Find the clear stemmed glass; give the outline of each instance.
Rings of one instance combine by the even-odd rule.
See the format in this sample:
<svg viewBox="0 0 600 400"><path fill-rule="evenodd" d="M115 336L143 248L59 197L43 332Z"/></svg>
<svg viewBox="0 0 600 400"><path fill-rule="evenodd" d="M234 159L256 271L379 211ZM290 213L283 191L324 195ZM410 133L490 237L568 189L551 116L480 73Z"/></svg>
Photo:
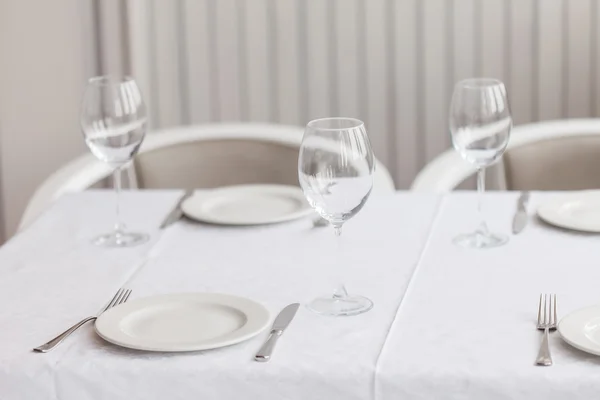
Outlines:
<svg viewBox="0 0 600 400"><path fill-rule="evenodd" d="M140 233L126 232L125 227L120 221L119 208L119 196L121 188L121 177L123 167L130 163L137 152L144 138L146 131L146 108L139 89L135 81L128 77L101 76L92 78L88 81L83 98L80 120L86 145L97 158L114 168L114 183L116 195L116 222L113 232L99 236L93 240L95 244L107 247L128 247L143 243L148 240L148 235Z"/></svg>
<svg viewBox="0 0 600 400"><path fill-rule="evenodd" d="M490 232L483 218L482 209L483 193L485 189L485 168L500 159L508 144L512 125L512 121L505 86L501 81L494 79L477 78L464 80L457 83L454 90L451 103L449 119L453 145L463 159L472 164L477 169L478 207L481 223L474 233L460 235L454 239L455 243L466 247L477 248L486 248L504 245L508 240L508 236Z"/></svg>
<svg viewBox="0 0 600 400"><path fill-rule="evenodd" d="M373 185L374 158L368 137L363 122L350 118L325 118L308 122L301 145L298 164L300 185L309 203L333 228L339 245L343 224L359 212L369 196ZM356 315L370 310L374 304L366 297L348 294L344 285L340 284L336 287L332 296L320 297L309 303L308 307L316 313L334 316L343 316Z"/></svg>

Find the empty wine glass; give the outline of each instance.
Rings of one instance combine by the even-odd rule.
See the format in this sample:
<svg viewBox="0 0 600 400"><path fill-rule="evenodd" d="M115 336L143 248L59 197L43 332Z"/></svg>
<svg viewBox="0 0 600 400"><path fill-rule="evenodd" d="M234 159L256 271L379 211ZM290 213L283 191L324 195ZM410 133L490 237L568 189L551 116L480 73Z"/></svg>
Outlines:
<svg viewBox="0 0 600 400"><path fill-rule="evenodd" d="M333 228L339 244L343 224L359 212L369 196L373 185L374 158L368 137L363 122L350 118L326 118L308 122L301 145L298 164L300 185L309 203ZM374 304L366 297L348 294L343 284L338 284L332 295L315 299L307 306L313 311L320 314L335 316L346 316L359 314L370 310Z"/></svg>
<svg viewBox="0 0 600 400"><path fill-rule="evenodd" d="M482 209L483 193L485 189L485 168L500 159L508 144L512 125L512 121L505 86L500 80L480 78L463 80L457 83L453 93L449 119L453 145L463 159L472 164L477 169L478 206L481 222L478 228L474 233L461 235L455 238L454 243L464 246L475 248L486 248L504 245L508 240L508 236L490 232L483 218Z"/></svg>
<svg viewBox="0 0 600 400"><path fill-rule="evenodd" d="M148 235L140 233L126 232L125 227L120 221L119 204L119 196L121 188L121 174L123 167L132 161L133 157L137 152L144 138L146 131L146 108L137 84L132 78L124 77L101 76L92 78L88 81L83 98L80 120L86 145L96 157L114 168L114 182L116 197L116 223L113 232L99 236L93 240L95 244L107 247L128 247L143 243L148 240Z"/></svg>

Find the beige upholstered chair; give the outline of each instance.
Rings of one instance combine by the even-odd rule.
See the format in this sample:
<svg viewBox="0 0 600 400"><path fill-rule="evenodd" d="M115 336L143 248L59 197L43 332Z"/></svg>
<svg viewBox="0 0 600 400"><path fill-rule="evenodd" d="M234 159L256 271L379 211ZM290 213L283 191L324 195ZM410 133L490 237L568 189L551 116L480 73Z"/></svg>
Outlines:
<svg viewBox="0 0 600 400"><path fill-rule="evenodd" d="M488 176L492 188L511 190L569 190L600 189L600 119L571 119L536 123L513 127L509 144L502 161L490 169ZM427 165L418 175L412 185L411 189L417 191L444 192L454 190L464 181L474 174L475 170L452 149L443 153Z"/></svg>
<svg viewBox="0 0 600 400"><path fill-rule="evenodd" d="M133 165L127 170L130 186L147 189L211 188L235 184L268 183L298 185L297 166L299 149L304 128L284 125L247 123L243 124L218 124L175 128L148 134ZM89 153L64 166L48 178L36 191L31 199L21 220L19 229L25 227L53 201L65 193L81 191L102 184L112 173L111 168L96 159ZM389 173L383 165L377 162L373 192L394 192L394 185Z"/></svg>

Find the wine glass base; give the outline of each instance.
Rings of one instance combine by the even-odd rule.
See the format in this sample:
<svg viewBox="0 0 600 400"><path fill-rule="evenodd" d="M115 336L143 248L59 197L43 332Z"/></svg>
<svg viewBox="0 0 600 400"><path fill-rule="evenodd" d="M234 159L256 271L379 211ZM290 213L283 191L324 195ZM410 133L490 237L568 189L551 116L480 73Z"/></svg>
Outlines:
<svg viewBox="0 0 600 400"><path fill-rule="evenodd" d="M354 295L349 295L342 297L337 296L327 297L320 297L313 300L307 305L308 309L318 314L329 316L351 316L361 314L366 312L373 308L373 302L366 297Z"/></svg>
<svg viewBox="0 0 600 400"><path fill-rule="evenodd" d="M98 246L112 248L120 248L137 246L146 242L149 240L149 235L140 233L126 232L113 232L113 233L102 235L96 238L92 242L93 244Z"/></svg>
<svg viewBox="0 0 600 400"><path fill-rule="evenodd" d="M508 236L501 234L485 233L479 231L469 234L463 234L456 237L453 241L455 244L463 247L480 249L497 247L506 244L508 241Z"/></svg>

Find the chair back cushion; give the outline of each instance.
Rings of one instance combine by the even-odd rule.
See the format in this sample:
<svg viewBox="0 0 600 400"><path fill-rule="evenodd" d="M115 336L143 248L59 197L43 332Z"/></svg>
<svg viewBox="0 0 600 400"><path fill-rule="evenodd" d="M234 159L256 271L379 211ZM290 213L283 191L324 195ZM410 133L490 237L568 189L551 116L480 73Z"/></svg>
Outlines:
<svg viewBox="0 0 600 400"><path fill-rule="evenodd" d="M600 135L581 135L538 141L508 150L504 156L504 161L507 189L512 190L573 190L596 189L600 188Z"/></svg>
<svg viewBox="0 0 600 400"><path fill-rule="evenodd" d="M298 149L288 145L266 141L231 139L215 139L181 143L138 154L135 159L136 174L139 188L152 189L179 189L212 188L231 185L265 183L275 184L298 185L298 175L297 171Z"/></svg>

